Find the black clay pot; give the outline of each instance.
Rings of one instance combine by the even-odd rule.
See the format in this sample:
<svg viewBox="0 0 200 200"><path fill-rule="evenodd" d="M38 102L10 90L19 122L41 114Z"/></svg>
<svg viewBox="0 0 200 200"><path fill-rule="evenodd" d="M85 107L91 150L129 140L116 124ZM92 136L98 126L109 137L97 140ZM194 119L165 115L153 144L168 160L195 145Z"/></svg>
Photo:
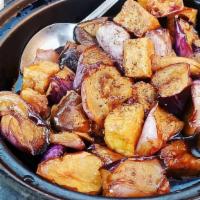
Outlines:
<svg viewBox="0 0 200 200"><path fill-rule="evenodd" d="M58 22L78 22L98 6L104 0L48 0L16 0L9 4L7 8L0 13L0 90L11 90L18 76L20 59L22 52L26 44L33 34L40 30L42 28L50 24ZM34 173L36 168L35 161L37 158L28 157L15 149L1 138L0 139L0 161L5 171L15 179L16 181L32 190L32 191L41 195L41 198L46 197L50 199L64 199L87 200L105 200L106 198L98 196L90 196L75 192L70 191L50 183L39 177ZM144 198L142 199L177 200L177 199L182 200L187 199L200 198L200 178L185 180L171 180L172 190L170 194L158 197ZM124 0L122 0L105 15L113 16L119 11ZM187 6L198 8L200 12L200 1L186 0L185 2ZM200 30L200 13L198 18L197 30Z"/></svg>

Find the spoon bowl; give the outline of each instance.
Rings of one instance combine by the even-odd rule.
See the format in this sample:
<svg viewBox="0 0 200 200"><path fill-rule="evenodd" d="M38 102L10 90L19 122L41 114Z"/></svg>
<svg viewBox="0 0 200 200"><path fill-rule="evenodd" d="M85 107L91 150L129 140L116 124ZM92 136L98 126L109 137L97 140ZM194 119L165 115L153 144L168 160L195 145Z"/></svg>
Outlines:
<svg viewBox="0 0 200 200"><path fill-rule="evenodd" d="M22 69L27 66L28 66L33 63L36 53L37 49L45 49L43 50L51 49L55 49L61 46L64 46L67 41L69 41L73 42L74 40L74 28L75 28L77 24L75 23L57 23L50 25L42 29L33 36L27 44L23 52L21 59L20 68ZM88 16L86 18L82 20L82 22L94 19L95 18L100 17L104 14L115 4L120 0L106 0L96 9Z"/></svg>

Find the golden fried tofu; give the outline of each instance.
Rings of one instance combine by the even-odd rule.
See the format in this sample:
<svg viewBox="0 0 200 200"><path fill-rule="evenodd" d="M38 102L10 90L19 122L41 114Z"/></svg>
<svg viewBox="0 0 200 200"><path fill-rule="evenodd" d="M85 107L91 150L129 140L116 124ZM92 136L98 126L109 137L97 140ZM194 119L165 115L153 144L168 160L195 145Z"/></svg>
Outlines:
<svg viewBox="0 0 200 200"><path fill-rule="evenodd" d="M48 87L50 82L50 78L54 75L59 71L59 67L58 64L47 61L42 61L40 62L24 68L23 77L23 89L30 88L40 93L40 94L44 94L46 91Z"/></svg>
<svg viewBox="0 0 200 200"><path fill-rule="evenodd" d="M102 164L101 160L99 158L92 154L83 151L79 153L77 153L65 154L63 157L51 159L46 161L44 161L38 165L37 174L50 181L68 189L75 191L94 195L99 193L101 189L102 184L101 182L101 178L99 169L101 168Z"/></svg>
<svg viewBox="0 0 200 200"><path fill-rule="evenodd" d="M152 76L151 61L151 57L153 56L154 52L154 48L153 44L151 40L147 38L142 38L138 39L130 39L125 41L124 44L124 51L123 66L125 71L125 75L128 77L137 78L149 78Z"/></svg>
<svg viewBox="0 0 200 200"><path fill-rule="evenodd" d="M115 22L120 25L127 29L128 31L134 33L136 36L141 37L148 31L156 29L160 27L159 21L152 15L148 12L138 3L134 0L127 0L123 6L121 12L113 19L114 21Z"/></svg>
<svg viewBox="0 0 200 200"><path fill-rule="evenodd" d="M145 112L148 112L151 108L152 106L155 102L157 95L156 90L151 84L141 81L136 83L133 86L133 95L132 97L134 102L141 103L139 104L143 105Z"/></svg>
<svg viewBox="0 0 200 200"><path fill-rule="evenodd" d="M107 145L109 147L113 150L125 156L129 156L130 157L135 155L135 148L142 131L143 124L144 118L144 110L142 105L140 104L135 104L131 105L123 105L118 107L111 112L110 112L105 121L105 138L104 138Z"/></svg>

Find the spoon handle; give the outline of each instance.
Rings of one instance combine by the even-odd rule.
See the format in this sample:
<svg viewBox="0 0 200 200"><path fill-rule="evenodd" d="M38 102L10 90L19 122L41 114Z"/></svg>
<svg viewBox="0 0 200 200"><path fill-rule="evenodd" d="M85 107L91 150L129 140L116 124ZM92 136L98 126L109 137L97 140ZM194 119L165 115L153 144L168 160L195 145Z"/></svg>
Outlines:
<svg viewBox="0 0 200 200"><path fill-rule="evenodd" d="M94 19L95 18L100 17L104 14L115 4L120 0L106 0L97 8L88 16L81 21L82 22Z"/></svg>

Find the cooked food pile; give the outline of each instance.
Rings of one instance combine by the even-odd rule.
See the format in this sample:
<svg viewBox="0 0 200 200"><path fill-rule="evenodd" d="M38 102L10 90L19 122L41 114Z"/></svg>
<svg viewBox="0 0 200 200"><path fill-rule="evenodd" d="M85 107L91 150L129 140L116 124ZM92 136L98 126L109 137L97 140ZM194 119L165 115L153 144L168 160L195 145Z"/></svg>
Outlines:
<svg viewBox="0 0 200 200"><path fill-rule="evenodd" d="M76 43L66 42L65 46L55 50L38 50L33 64L22 69L23 82L20 94L7 91L0 92L0 99L1 135L14 146L18 149L31 156L41 155L36 173L51 182L71 190L93 195L103 195L109 197L142 197L166 194L170 192L170 178L182 178L200 175L200 159L191 153L191 139L198 140L196 147L200 149L200 140L198 136L200 129L200 78L200 39L195 29L197 10L192 8L184 7L183 0L127 0L118 14L113 18L104 17L81 23L75 29L74 36ZM163 24L163 18L168 22Z"/></svg>

